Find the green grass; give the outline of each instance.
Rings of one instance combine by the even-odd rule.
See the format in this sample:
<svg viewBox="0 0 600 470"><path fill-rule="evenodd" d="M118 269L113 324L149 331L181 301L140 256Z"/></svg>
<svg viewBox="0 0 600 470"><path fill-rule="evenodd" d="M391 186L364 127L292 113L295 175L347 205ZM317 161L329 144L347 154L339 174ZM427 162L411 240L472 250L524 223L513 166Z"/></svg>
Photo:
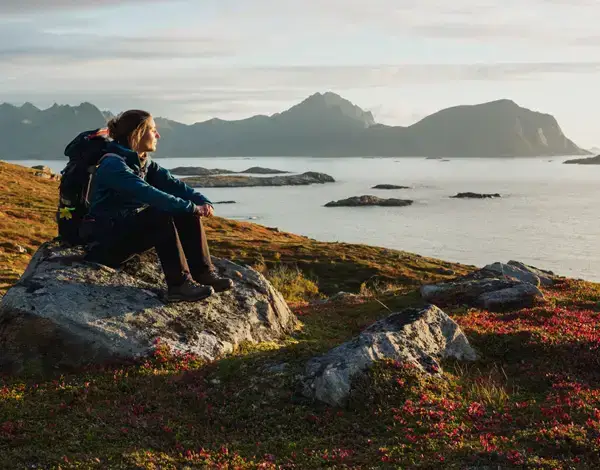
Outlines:
<svg viewBox="0 0 600 470"><path fill-rule="evenodd" d="M365 327L393 311L424 305L416 290L421 283L443 280L474 269L399 251L361 245L325 243L263 227L216 218L206 222L214 254L261 267L291 302L292 309L301 321L301 328L283 343L244 344L229 356L208 364L190 355L178 356L159 345L154 356L128 365L107 365L49 379L4 376L0 380L0 469L40 469L367 468L413 468L436 469L493 468L600 469L600 285L567 279L545 292L547 302L533 308L500 313L454 306L444 309L458 322L481 357L472 364L444 360L441 378L428 377L401 363L383 362L355 382L347 408L333 408L307 400L298 393L298 379L308 359L323 353L358 334ZM2 199L4 242L17 239L29 252L18 256L3 244L5 268L19 275L40 240L17 231L24 219L39 237L52 231L51 218L30 212L22 219L26 207L35 206L33 197L17 189L55 183L35 179L25 170L18 170L23 181L11 184L12 197ZM334 302L307 302L342 290L362 295ZM0 165L0 186L15 178ZM47 207L53 206L48 185Z"/></svg>
<svg viewBox="0 0 600 470"><path fill-rule="evenodd" d="M491 466L506 468L596 468L600 463L600 372L588 343L572 342L556 331L547 336L532 334L552 331L543 326L554 306L497 315L475 310L454 313L482 357L473 364L445 360L442 378L427 377L400 363L381 363L355 383L348 407L337 409L308 401L297 393L297 379L307 360L356 335L369 324L389 313L378 301L362 299L346 304L299 305L294 308L304 326L295 336L279 344L246 345L220 361L205 363L190 356L172 356L166 348L159 348L154 357L131 366L79 372L41 383L6 377L0 387L0 468L9 468L127 468L291 468L456 468ZM392 310L423 304L413 293L377 299ZM595 316L578 317L577 328L592 324ZM570 313L564 312L560 320L567 330L577 326L569 322ZM560 288L548 292L550 297L564 295ZM521 334L531 328L527 340Z"/></svg>
<svg viewBox="0 0 600 470"><path fill-rule="evenodd" d="M45 180L34 176L35 170L0 162L0 296L18 279L28 263L31 255L40 244L56 235L56 228L54 222L54 212L56 207L58 184L54 181ZM26 252L21 254L19 248L25 248Z"/></svg>
<svg viewBox="0 0 600 470"><path fill-rule="evenodd" d="M296 267L279 264L269 268L268 269L265 264L253 266L265 275L266 278L270 281L274 288L278 290L288 302L293 302L312 301L321 297L319 290L318 281L314 279L308 279L304 273Z"/></svg>

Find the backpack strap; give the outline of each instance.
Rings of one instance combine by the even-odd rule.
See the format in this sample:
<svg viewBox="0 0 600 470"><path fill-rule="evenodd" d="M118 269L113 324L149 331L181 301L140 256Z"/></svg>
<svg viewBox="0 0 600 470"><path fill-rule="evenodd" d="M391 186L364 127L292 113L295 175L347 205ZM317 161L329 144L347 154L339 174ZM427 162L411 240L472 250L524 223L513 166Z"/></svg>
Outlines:
<svg viewBox="0 0 600 470"><path fill-rule="evenodd" d="M89 208L90 202L89 198L92 191L92 187L97 169L105 158L111 156L115 156L121 158L118 154L112 153L106 153L99 159L95 165L91 165L88 169L89 176L88 177L88 182L86 191L84 199L84 202Z"/></svg>
<svg viewBox="0 0 600 470"><path fill-rule="evenodd" d="M95 165L90 165L87 169L88 173L93 174L91 173L95 173L96 169L100 166L101 162L107 157L112 156L117 157L122 159L123 158L119 155L115 153L106 153L100 158L98 160Z"/></svg>

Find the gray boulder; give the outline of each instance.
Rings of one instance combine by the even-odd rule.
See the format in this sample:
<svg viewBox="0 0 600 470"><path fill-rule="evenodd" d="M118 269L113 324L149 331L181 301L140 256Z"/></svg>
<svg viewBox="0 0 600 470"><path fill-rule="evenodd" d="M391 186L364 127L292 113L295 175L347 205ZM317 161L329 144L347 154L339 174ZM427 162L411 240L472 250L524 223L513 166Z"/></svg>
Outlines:
<svg viewBox="0 0 600 470"><path fill-rule="evenodd" d="M59 174L55 174L50 167L43 165L37 165L31 167L32 169L37 170L34 174L35 177L38 177L44 179L54 180L58 180L60 179L60 175Z"/></svg>
<svg viewBox="0 0 600 470"><path fill-rule="evenodd" d="M468 278L459 278L451 281L434 284L429 284L421 286L420 293L423 299L428 302L441 305L458 304L477 304L479 297L483 294L500 290L512 288L519 285L520 281L495 278L472 279Z"/></svg>
<svg viewBox="0 0 600 470"><path fill-rule="evenodd" d="M436 375L442 372L438 361L442 358L451 357L461 360L475 360L477 356L459 326L446 314L436 306L431 305L421 309L411 308L403 310L375 323L367 328L357 337L335 348L323 356L311 359L307 364L301 386L302 394L309 398L315 399L333 406L341 406L345 404L351 391L352 381L372 366L375 361L389 359L414 364L419 370Z"/></svg>
<svg viewBox="0 0 600 470"><path fill-rule="evenodd" d="M168 345L175 351L190 352L211 360L230 352L241 343L277 340L292 332L298 323L278 291L257 271L222 259L212 258L220 274L233 278L236 286L230 291L214 295L205 301L165 304L163 297L166 289L163 276L155 254L151 252L130 262L122 269L116 270L99 264L83 262L81 250L63 248L51 242L41 245L18 283L7 292L0 302L0 370L16 373L25 371L44 372L58 368L78 367L118 359L133 359L151 353L157 340Z"/></svg>
<svg viewBox="0 0 600 470"><path fill-rule="evenodd" d="M508 263L508 265L536 275L540 280L541 285L545 286L549 286L553 285L555 280L558 276L554 272L537 268L523 263L518 261L510 260Z"/></svg>
<svg viewBox="0 0 600 470"><path fill-rule="evenodd" d="M486 266L482 269L490 271L500 276L513 278L523 282L531 284L535 286L540 286L541 282L540 277L530 270L523 269L518 266L497 262Z"/></svg>
<svg viewBox="0 0 600 470"><path fill-rule="evenodd" d="M522 282L512 287L484 293L479 296L475 304L484 309L494 312L504 311L513 308L519 309L521 308L532 307L537 299L543 299L543 295L539 289L534 285L526 282Z"/></svg>
<svg viewBox="0 0 600 470"><path fill-rule="evenodd" d="M504 279L484 277L480 279L460 278L453 281L421 286L420 293L424 300L439 305L452 305L461 304L485 309L496 312L501 312L510 309L528 308L534 305L536 301L544 299L544 295L535 285L514 279ZM477 274L482 276L482 271Z"/></svg>
<svg viewBox="0 0 600 470"><path fill-rule="evenodd" d="M341 291L331 296L327 299L326 298L326 302L339 302L352 301L360 298L361 297L357 294Z"/></svg>
<svg viewBox="0 0 600 470"><path fill-rule="evenodd" d="M552 272L539 269L517 261L512 260L507 263L498 262L485 266L482 271L493 273L494 277L498 276L506 278L513 278L523 282L529 283L538 286L550 286L554 284L554 281L557 276Z"/></svg>
<svg viewBox="0 0 600 470"><path fill-rule="evenodd" d="M51 168L47 166L43 165L37 165L30 167L33 169L38 170L44 173L47 173L52 174L53 172Z"/></svg>

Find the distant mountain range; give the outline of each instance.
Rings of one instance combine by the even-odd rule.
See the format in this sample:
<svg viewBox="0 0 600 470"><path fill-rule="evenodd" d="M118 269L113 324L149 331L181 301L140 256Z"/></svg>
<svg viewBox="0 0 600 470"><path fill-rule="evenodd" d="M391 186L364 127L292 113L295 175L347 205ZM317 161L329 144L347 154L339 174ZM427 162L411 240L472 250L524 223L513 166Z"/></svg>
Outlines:
<svg viewBox="0 0 600 470"><path fill-rule="evenodd" d="M513 157L579 155L590 154L565 136L554 116L525 109L510 100L500 100L476 105L452 107L433 114L408 127L390 126L376 123L373 115L334 93L329 92L314 94L286 111L269 116L261 115L234 121L215 119L189 125L163 118L155 119L162 137L156 157L260 156L316 156L323 157L368 156L492 157ZM110 114L87 102L78 106L56 105L42 111L28 102L19 107L4 103L0 107L0 159L64 159L63 152L67 143L81 131L103 126Z"/></svg>

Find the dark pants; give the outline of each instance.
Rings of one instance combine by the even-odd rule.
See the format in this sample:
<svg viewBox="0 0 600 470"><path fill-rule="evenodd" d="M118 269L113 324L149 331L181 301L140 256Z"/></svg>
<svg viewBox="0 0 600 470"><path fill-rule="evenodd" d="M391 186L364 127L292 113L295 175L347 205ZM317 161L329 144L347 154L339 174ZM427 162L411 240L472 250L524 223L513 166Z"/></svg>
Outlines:
<svg viewBox="0 0 600 470"><path fill-rule="evenodd" d="M206 235L200 218L192 214L174 215L151 208L147 208L140 212L130 216L118 222L89 249L86 259L116 268L135 254L142 253L154 247L160 260L165 276L166 282L169 287L181 285L190 275L194 278L198 277L212 267Z"/></svg>

